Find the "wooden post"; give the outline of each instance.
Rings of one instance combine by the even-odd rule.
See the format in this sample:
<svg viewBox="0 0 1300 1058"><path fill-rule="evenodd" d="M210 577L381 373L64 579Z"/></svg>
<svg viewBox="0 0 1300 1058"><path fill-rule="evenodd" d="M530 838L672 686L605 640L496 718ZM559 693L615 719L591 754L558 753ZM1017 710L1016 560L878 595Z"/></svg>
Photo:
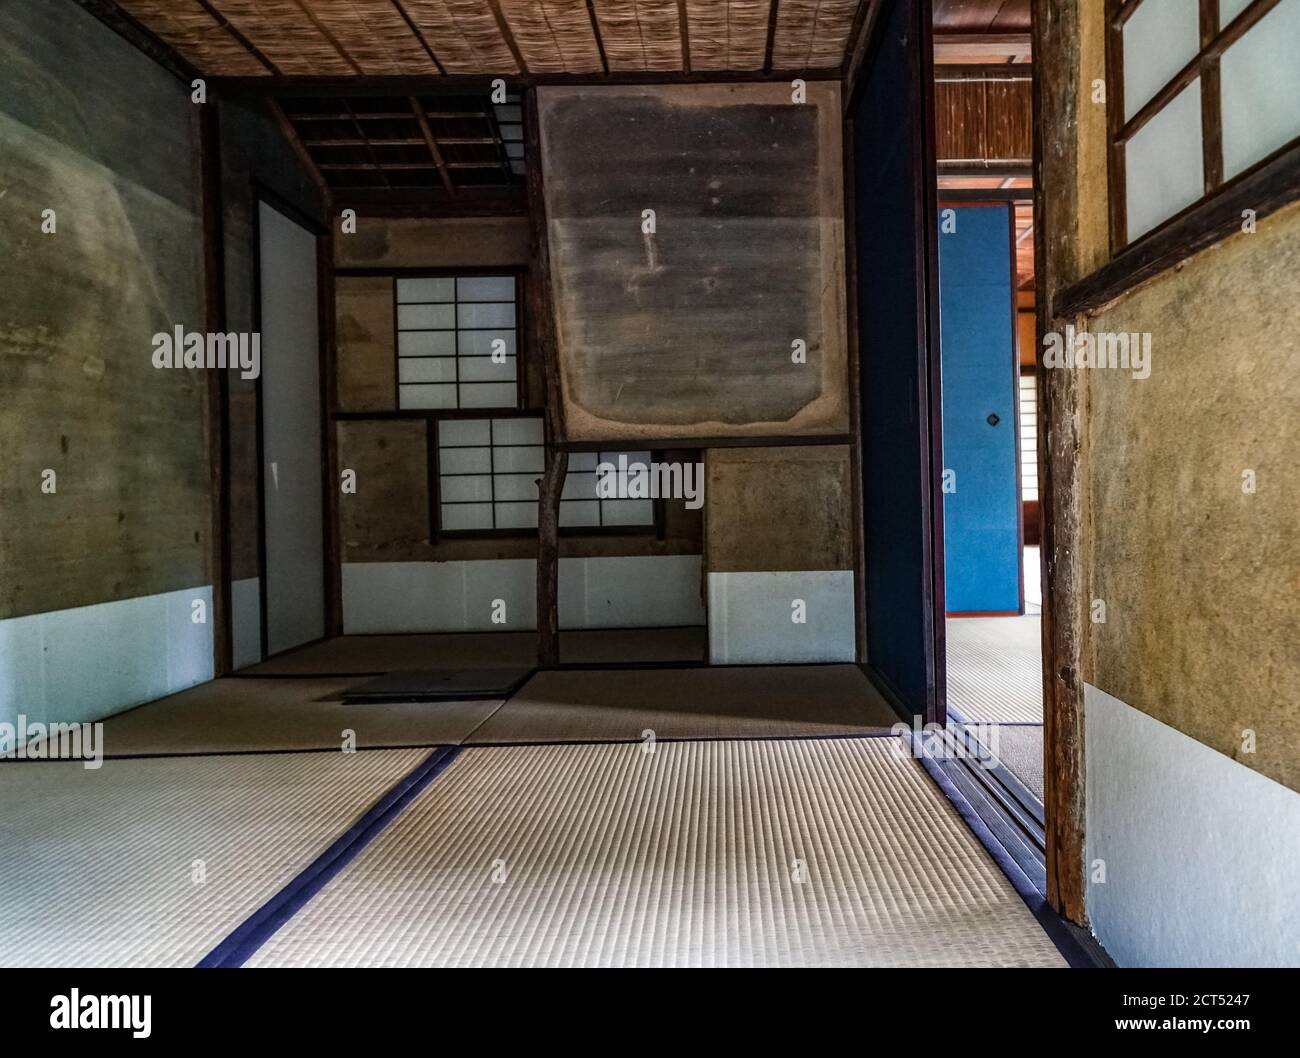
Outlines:
<svg viewBox="0 0 1300 1058"><path fill-rule="evenodd" d="M558 593L559 523L560 499L567 474L569 453L548 443L546 451L546 467L540 490L538 521L539 526L537 578L538 667L545 669L558 667L559 661Z"/></svg>
<svg viewBox="0 0 1300 1058"><path fill-rule="evenodd" d="M1084 414L1075 371L1046 371L1040 356L1037 363L1040 506L1040 544L1042 559L1042 634L1044 729L1044 793L1047 901L1056 911L1082 926L1085 919L1084 739L1080 656L1083 642L1082 497L1078 463ZM1033 84L1034 210L1036 337L1041 350L1045 333L1078 320L1065 318L1059 310L1059 292L1078 273L1078 124L1074 121L1080 101L1082 15L1077 4L1061 16L1044 0L1033 11L1033 52L1053 75L1035 77Z"/></svg>
<svg viewBox="0 0 1300 1058"><path fill-rule="evenodd" d="M321 388L322 483L324 500L323 539L326 636L341 636L343 632L341 573L342 551L339 543L340 525L340 471L337 448L337 433L333 417L338 408L338 385L336 335L336 308L334 264L334 226L337 218L331 213L328 198L321 202L327 225L325 233L317 238L317 269Z"/></svg>
<svg viewBox="0 0 1300 1058"><path fill-rule="evenodd" d="M218 678L233 669L233 649L230 540L229 531L230 487L229 467L230 463L228 371L208 371L207 407L210 477L210 577L212 585L213 673ZM204 269L205 326L209 334L225 331L226 314L222 182L218 103L211 98L199 110L200 151L199 174L202 202Z"/></svg>
<svg viewBox="0 0 1300 1058"><path fill-rule="evenodd" d="M532 344L530 351L542 359L544 382L546 465L539 496L537 574L538 667L553 668L559 664L558 611L559 518L561 496L568 467L568 451L559 447L566 438L555 336L556 332L549 268L549 257L536 88L529 88L526 95L525 148L529 208L532 231L528 305L529 332Z"/></svg>

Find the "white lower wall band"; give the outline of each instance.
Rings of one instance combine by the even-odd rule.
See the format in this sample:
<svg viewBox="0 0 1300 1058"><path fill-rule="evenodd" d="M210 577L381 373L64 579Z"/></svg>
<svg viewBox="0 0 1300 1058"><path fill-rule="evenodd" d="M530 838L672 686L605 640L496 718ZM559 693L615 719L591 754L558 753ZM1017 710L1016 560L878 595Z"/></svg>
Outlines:
<svg viewBox="0 0 1300 1058"><path fill-rule="evenodd" d="M709 662L716 664L811 662L851 662L855 660L854 577L852 570L757 572L711 572L708 577Z"/></svg>
<svg viewBox="0 0 1300 1058"><path fill-rule="evenodd" d="M536 563L533 559L441 562L343 563L342 584L345 634L408 633L533 630L536 626ZM560 627L568 629L702 625L705 619L700 593L701 559L698 555L579 558L560 559L559 590Z"/></svg>
<svg viewBox="0 0 1300 1058"><path fill-rule="evenodd" d="M1094 933L1120 966L1295 966L1300 957L1300 795L1086 683L1084 688L1087 914ZM1104 864L1105 881L1096 881Z"/></svg>
<svg viewBox="0 0 1300 1058"><path fill-rule="evenodd" d="M33 722L87 723L213 678L212 591L210 585L177 591L0 620L0 722L15 723L20 713ZM203 623L195 623L195 602L202 602Z"/></svg>

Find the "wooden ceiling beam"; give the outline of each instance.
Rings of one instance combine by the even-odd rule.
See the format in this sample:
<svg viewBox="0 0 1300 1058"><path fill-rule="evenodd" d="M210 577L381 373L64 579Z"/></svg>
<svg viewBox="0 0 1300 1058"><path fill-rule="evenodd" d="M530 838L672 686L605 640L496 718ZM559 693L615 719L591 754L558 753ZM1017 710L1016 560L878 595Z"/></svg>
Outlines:
<svg viewBox="0 0 1300 1058"><path fill-rule="evenodd" d="M487 0L502 37L512 54L522 74L527 75L530 71L500 6L499 0Z"/></svg>
<svg viewBox="0 0 1300 1058"><path fill-rule="evenodd" d="M365 142L359 139L343 138L327 138L325 139L306 139L302 141L305 147L363 147ZM401 146L422 146L425 141L421 138L386 138L369 140L372 146L380 147Z"/></svg>
<svg viewBox="0 0 1300 1058"><path fill-rule="evenodd" d="M295 127L277 100L272 97L267 97L266 104L282 134L297 158L321 192L326 201L327 209L331 196L331 188L320 169L300 138Z"/></svg>
<svg viewBox="0 0 1300 1058"><path fill-rule="evenodd" d="M364 75L365 72L329 29L311 11L304 0L293 0L297 6L320 34L324 37L346 63L359 75Z"/></svg>
<svg viewBox="0 0 1300 1058"><path fill-rule="evenodd" d="M236 26L219 10L208 0L196 0L200 5L218 24L273 75L278 77L282 75L278 67Z"/></svg>
<svg viewBox="0 0 1300 1058"><path fill-rule="evenodd" d="M438 171L441 180L449 195L455 195L456 188L450 176L446 162L441 152L438 142L431 129L423 107L418 98L411 95L408 100L420 128L421 133Z"/></svg>
<svg viewBox="0 0 1300 1058"><path fill-rule="evenodd" d="M602 86L788 82L795 77L817 82L841 80L842 70L836 67L799 70L749 71L705 71L699 72L619 71L608 74L531 74L523 77L508 75L456 75L439 76L373 75L354 77L324 77L292 75L276 79L264 77L213 77L208 83L231 95L275 94L283 98L344 95L359 98L369 96L406 96L413 92L446 95L476 95L490 90L494 79L504 78L512 88L521 89L541 85Z"/></svg>
<svg viewBox="0 0 1300 1058"><path fill-rule="evenodd" d="M374 168L378 170L385 185L391 186L378 159L362 126L345 102L344 106L351 114L353 124L358 134L364 142L364 149Z"/></svg>
<svg viewBox="0 0 1300 1058"><path fill-rule="evenodd" d="M1027 59L1033 54L1030 33L935 32L934 37L935 61L941 63L951 60L981 59L1004 60L1009 56Z"/></svg>
<svg viewBox="0 0 1300 1058"><path fill-rule="evenodd" d="M594 5L594 0L586 0L586 5L593 34L604 74L608 75L610 71L608 60Z"/></svg>
<svg viewBox="0 0 1300 1058"><path fill-rule="evenodd" d="M780 0L770 0L768 27L763 68L764 72L769 74L772 70L775 39L778 22ZM871 0L860 0L864 4Z"/></svg>
<svg viewBox="0 0 1300 1058"><path fill-rule="evenodd" d="M404 5L402 0L389 0L393 5L434 65L440 75L445 76L447 72L423 34L411 18Z"/></svg>

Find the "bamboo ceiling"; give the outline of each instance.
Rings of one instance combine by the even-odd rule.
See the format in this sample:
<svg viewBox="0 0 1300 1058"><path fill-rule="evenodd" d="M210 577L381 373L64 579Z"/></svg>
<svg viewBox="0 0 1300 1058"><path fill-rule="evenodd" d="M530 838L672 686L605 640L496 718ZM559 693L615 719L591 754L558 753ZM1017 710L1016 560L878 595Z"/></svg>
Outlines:
<svg viewBox="0 0 1300 1058"><path fill-rule="evenodd" d="M840 68L859 13L860 0L116 0L117 6L172 48L203 74L211 76L303 76L326 77L417 75L601 75L642 73L761 72L831 70Z"/></svg>

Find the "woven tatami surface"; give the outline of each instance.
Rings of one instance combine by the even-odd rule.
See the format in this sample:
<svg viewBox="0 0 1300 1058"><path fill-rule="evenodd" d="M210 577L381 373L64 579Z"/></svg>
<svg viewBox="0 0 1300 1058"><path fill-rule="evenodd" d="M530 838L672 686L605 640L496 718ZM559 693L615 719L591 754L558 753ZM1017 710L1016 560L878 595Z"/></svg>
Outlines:
<svg viewBox="0 0 1300 1058"><path fill-rule="evenodd" d="M900 743L890 737L839 740L661 743L649 754L636 744L466 748L455 763L254 955L249 965L436 966L501 965L766 965L1057 966L1065 963L1015 891L915 761L900 754Z"/></svg>
<svg viewBox="0 0 1300 1058"><path fill-rule="evenodd" d="M0 966L192 966L367 811L380 796L427 755L428 750L393 750L351 754L325 753L108 761L97 771L73 761L0 763L0 924Z"/></svg>
<svg viewBox="0 0 1300 1058"><path fill-rule="evenodd" d="M1035 614L1019 617L948 618L946 622L947 678L947 698L949 704L958 708L966 719L976 722L1005 723L1042 723L1041 618Z"/></svg>

